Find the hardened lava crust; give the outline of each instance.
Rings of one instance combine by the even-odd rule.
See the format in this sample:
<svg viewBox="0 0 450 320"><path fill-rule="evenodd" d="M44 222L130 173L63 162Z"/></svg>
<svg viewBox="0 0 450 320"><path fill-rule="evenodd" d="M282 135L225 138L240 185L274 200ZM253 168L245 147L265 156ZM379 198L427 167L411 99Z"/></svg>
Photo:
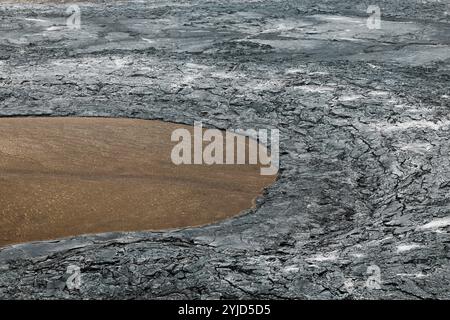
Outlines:
<svg viewBox="0 0 450 320"><path fill-rule="evenodd" d="M195 0L189 1L99 1L80 3L80 29L67 27L67 3L0 3L0 116L92 116L153 119L192 125L194 121L202 121L204 126L222 129L275 128L280 130L280 170L278 180L259 198L255 208L238 217L208 226L163 232L112 233L17 245L0 249L0 299L116 298L157 299L261 298L288 299L450 299L450 283L450 199L450 114L450 9L446 1L312 1L216 1ZM367 27L368 5L378 5L382 16L379 30ZM82 286L73 289L67 286L68 269L79 266Z"/></svg>

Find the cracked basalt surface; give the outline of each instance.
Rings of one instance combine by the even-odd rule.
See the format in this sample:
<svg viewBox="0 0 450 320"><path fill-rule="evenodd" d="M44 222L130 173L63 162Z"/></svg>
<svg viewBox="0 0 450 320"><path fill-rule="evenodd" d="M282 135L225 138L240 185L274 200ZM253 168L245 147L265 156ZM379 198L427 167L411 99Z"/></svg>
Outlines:
<svg viewBox="0 0 450 320"><path fill-rule="evenodd" d="M114 233L11 246L0 250L0 298L252 298L387 299L450 298L450 211L450 141L449 93L450 29L445 1L378 1L383 18L379 31L366 28L367 5L366 1L194 1L98 2L81 4L81 30L68 30L65 24L66 4L2 4L0 36L0 115L91 116L133 117L192 124L195 119L215 128L278 128L280 132L280 174L276 183L267 189L256 208L239 217L205 227L164 232ZM79 290L69 290L66 285L68 265L80 266L83 284ZM380 290L366 288L368 266L380 267Z"/></svg>

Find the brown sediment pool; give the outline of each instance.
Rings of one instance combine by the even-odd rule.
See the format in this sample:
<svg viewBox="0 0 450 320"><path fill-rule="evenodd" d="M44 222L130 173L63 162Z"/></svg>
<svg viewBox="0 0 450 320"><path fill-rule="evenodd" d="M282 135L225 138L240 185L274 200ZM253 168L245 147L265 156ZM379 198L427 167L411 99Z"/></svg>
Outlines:
<svg viewBox="0 0 450 320"><path fill-rule="evenodd" d="M0 118L0 246L30 241L54 239L74 235L119 231L156 230L203 225L234 216L240 212L253 206L255 198L260 195L263 188L273 183L276 177L260 175L260 165L174 165L171 160L171 150L178 142L171 142L171 133L178 128L185 128L192 132L194 127L158 121L128 119L57 117L27 117L23 118Z"/></svg>

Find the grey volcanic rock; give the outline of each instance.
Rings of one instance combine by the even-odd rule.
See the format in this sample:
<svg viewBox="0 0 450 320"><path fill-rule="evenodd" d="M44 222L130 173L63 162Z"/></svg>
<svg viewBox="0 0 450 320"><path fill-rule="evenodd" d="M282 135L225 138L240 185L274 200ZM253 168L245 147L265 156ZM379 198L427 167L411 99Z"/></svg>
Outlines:
<svg viewBox="0 0 450 320"><path fill-rule="evenodd" d="M367 29L366 1L197 1L103 2L81 3L81 30L69 30L65 24L67 4L1 5L0 62L0 116L30 115L61 116L103 116L157 119L188 124L200 119L207 126L224 129L241 128L280 128L281 167L279 180L259 199L257 208L230 220L205 227L154 233L148 232L93 235L7 247L0 250L0 298L246 298L393 299L450 298L450 202L450 118L448 114L450 103L450 28L447 2L439 1L377 1L382 13L381 29ZM80 266L82 287L70 290L66 284L69 265ZM379 288L371 287L372 270L379 270Z"/></svg>

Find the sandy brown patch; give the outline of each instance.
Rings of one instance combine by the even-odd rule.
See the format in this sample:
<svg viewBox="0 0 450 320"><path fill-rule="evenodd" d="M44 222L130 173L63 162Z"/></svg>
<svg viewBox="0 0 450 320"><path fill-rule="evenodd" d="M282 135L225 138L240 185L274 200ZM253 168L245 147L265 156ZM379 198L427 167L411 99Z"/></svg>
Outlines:
<svg viewBox="0 0 450 320"><path fill-rule="evenodd" d="M255 199L263 189L275 180L275 176L260 176L259 165L174 165L170 159L171 150L176 143L170 140L172 131L177 128L188 128L192 133L192 127L157 121L99 118L0 118L0 246L22 242L51 239L74 235L115 231L154 230L203 225L237 215L240 211L252 207Z"/></svg>

